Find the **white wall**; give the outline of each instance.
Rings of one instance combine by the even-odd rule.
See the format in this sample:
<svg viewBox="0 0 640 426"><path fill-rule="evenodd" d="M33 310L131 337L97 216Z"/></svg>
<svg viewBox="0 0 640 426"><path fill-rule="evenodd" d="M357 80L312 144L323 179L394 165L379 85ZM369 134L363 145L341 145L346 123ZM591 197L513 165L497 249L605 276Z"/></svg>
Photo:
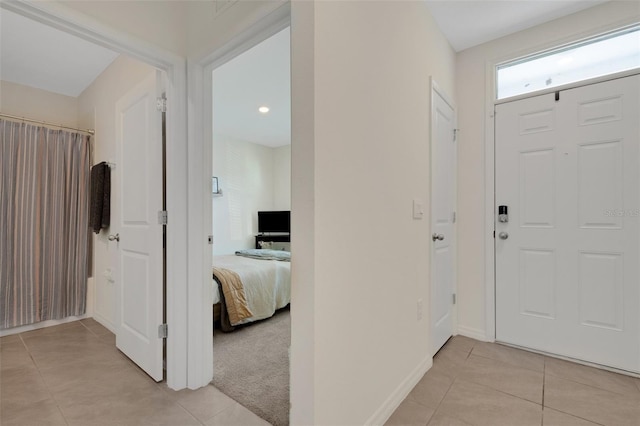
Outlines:
<svg viewBox="0 0 640 426"><path fill-rule="evenodd" d="M272 149L273 157L273 164L274 210L291 210L291 145L286 145Z"/></svg>
<svg viewBox="0 0 640 426"><path fill-rule="evenodd" d="M291 263L291 301L290 398L290 424L295 425L313 424L316 414L315 406L316 396L316 345L315 332L316 319L315 292L316 288L315 267L315 176L315 54L314 50L315 28L315 5L311 2L292 2L291 7L291 142L291 180L292 203L291 226L291 249L294 254Z"/></svg>
<svg viewBox="0 0 640 426"><path fill-rule="evenodd" d="M292 192L294 217L313 227L313 231L300 232L296 223L292 235L293 269L298 263L311 268L312 275L293 270L293 285L307 288L293 290L292 309L292 417L295 424L381 424L430 365L428 311L419 322L416 313L418 298L429 307L429 218L412 220L412 198L429 199L429 139L430 95L429 76L433 76L450 97L455 98L455 55L436 25L424 2L318 2L311 6L293 2L293 109L306 128L300 128L294 114ZM313 369L311 393L299 379L302 369ZM301 333L308 326L294 324L312 320L310 335ZM312 306L311 318L295 305ZM311 206L302 206L297 197L304 193ZM312 404L298 393L307 391ZM307 354L306 366L297 351ZM313 68L304 63L312 54ZM313 354L308 354L309 341L313 340ZM311 94L303 83L313 85ZM305 412L311 404L316 412ZM313 217L299 218L302 212ZM388 250L375 250L383 245Z"/></svg>
<svg viewBox="0 0 640 426"><path fill-rule="evenodd" d="M461 130L459 134L459 148L458 181L459 191L458 206L458 325L461 333L480 338L486 335L486 316L494 314L485 312L485 166L485 138L487 120L492 109L492 99L486 97L486 93L492 93L491 87L486 87L492 76L488 74L492 64L593 35L637 20L640 15L640 2L613 1L461 52L457 56L458 126Z"/></svg>
<svg viewBox="0 0 640 426"><path fill-rule="evenodd" d="M190 58L206 55L223 46L231 40L234 36L243 31L280 6L288 0L245 0L233 1L232 5L218 12L218 6L228 2L224 0L220 1L198 1L184 2L187 6L187 51Z"/></svg>
<svg viewBox="0 0 640 426"><path fill-rule="evenodd" d="M122 1L101 0L97 1L58 1L58 3L102 24L178 54L185 56L187 35L186 20L187 2L158 0L148 1ZM92 24L86 19L87 24Z"/></svg>
<svg viewBox="0 0 640 426"><path fill-rule="evenodd" d="M3 113L66 126L71 127L77 127L78 103L77 98L67 96L6 81L0 81L0 109Z"/></svg>
<svg viewBox="0 0 640 426"><path fill-rule="evenodd" d="M78 98L78 124L84 128L93 128L96 132L94 138L94 164L104 161L117 163L116 158L116 127L115 104L122 96L152 72L157 72L153 68L136 60L120 55ZM108 280L105 274L111 267L115 258L115 245L106 240L110 230L102 230L100 234L94 236L94 293L95 297L94 318L111 330L115 332L116 328L116 311L117 295L115 283ZM112 208L111 223L114 224L117 219L117 213L114 206L118 206L119 191L118 187L119 179L119 170L116 163L116 167L112 172L111 202Z"/></svg>
<svg viewBox="0 0 640 426"><path fill-rule="evenodd" d="M214 238L213 255L233 254L236 250L254 248L255 244L254 237L258 231L257 212L263 210L289 209L282 204L283 195L278 192L290 184L290 170L287 178L281 170L276 171L277 167L290 162L290 149L272 148L222 135L214 135L213 160L213 175L218 177L219 185L223 192L223 196L213 196L212 202L213 210L213 231Z"/></svg>

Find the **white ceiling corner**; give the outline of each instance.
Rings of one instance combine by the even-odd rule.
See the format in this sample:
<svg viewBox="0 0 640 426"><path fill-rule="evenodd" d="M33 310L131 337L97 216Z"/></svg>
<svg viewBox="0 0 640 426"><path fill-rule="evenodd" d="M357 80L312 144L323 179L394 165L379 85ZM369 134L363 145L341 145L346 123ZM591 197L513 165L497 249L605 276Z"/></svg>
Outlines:
<svg viewBox="0 0 640 426"><path fill-rule="evenodd" d="M610 0L496 0L489 1L481 0L427 0L427 4L440 29L448 40L455 51L459 52L466 49L558 18L563 17L608 1Z"/></svg>
<svg viewBox="0 0 640 426"><path fill-rule="evenodd" d="M120 54L110 50L4 9L0 9L0 79L19 84L77 98Z"/></svg>

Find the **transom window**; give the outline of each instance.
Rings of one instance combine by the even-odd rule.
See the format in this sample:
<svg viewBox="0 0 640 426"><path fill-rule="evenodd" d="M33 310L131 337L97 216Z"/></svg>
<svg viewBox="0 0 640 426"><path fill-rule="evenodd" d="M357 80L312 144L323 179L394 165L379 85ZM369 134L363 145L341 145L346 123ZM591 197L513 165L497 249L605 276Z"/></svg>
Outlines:
<svg viewBox="0 0 640 426"><path fill-rule="evenodd" d="M502 99L614 73L640 68L640 24L605 34L586 40L559 48L542 52L497 66L497 99Z"/></svg>

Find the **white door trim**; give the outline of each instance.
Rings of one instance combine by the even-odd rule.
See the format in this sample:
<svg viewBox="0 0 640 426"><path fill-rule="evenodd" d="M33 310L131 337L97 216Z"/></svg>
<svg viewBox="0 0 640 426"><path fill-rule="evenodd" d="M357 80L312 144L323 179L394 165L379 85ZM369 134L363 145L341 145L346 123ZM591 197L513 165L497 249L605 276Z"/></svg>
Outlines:
<svg viewBox="0 0 640 426"><path fill-rule="evenodd" d="M170 221L167 233L167 320L170 332L167 341L167 385L173 389L180 389L190 385L187 381L187 311L186 304L188 289L184 284L187 280L187 198L186 194L187 180L187 145L183 142L187 140L186 111L186 75L184 58L107 26L88 16L55 2L19 1L21 2L0 2L0 7L123 54L130 56L166 72L167 78L167 95L169 102L167 113L167 199Z"/></svg>
<svg viewBox="0 0 640 426"><path fill-rule="evenodd" d="M189 216L188 239L193 250L188 259L189 276L191 285L188 299L189 367L188 375L190 388L205 386L210 382L213 376L213 353L212 348L213 320L211 285L211 248L206 239L212 232L211 178L212 174L212 71L218 67L290 25L290 4L286 3L279 6L265 17L240 31L224 45L212 52L188 60L188 77L189 131L190 137L188 181Z"/></svg>
<svg viewBox="0 0 640 426"><path fill-rule="evenodd" d="M485 321L484 340L491 342L495 341L496 331L495 314L496 316L495 291L495 240L494 236L495 222L495 129L494 111L496 66L498 61L486 62L485 107L485 115L486 119L485 126L485 251Z"/></svg>

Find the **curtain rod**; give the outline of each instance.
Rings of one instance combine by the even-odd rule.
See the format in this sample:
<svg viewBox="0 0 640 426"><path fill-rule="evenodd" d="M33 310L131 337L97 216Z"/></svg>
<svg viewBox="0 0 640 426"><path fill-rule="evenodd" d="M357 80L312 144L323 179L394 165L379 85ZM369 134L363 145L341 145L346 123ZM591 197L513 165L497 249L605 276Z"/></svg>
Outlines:
<svg viewBox="0 0 640 426"><path fill-rule="evenodd" d="M3 117L15 120L26 122L36 123L59 128L64 129L77 131L90 134L91 135L95 135L95 130L91 129L84 129L69 127L67 126L50 123L43 121L30 119L23 117L15 116L7 114L0 113L0 117Z"/></svg>

